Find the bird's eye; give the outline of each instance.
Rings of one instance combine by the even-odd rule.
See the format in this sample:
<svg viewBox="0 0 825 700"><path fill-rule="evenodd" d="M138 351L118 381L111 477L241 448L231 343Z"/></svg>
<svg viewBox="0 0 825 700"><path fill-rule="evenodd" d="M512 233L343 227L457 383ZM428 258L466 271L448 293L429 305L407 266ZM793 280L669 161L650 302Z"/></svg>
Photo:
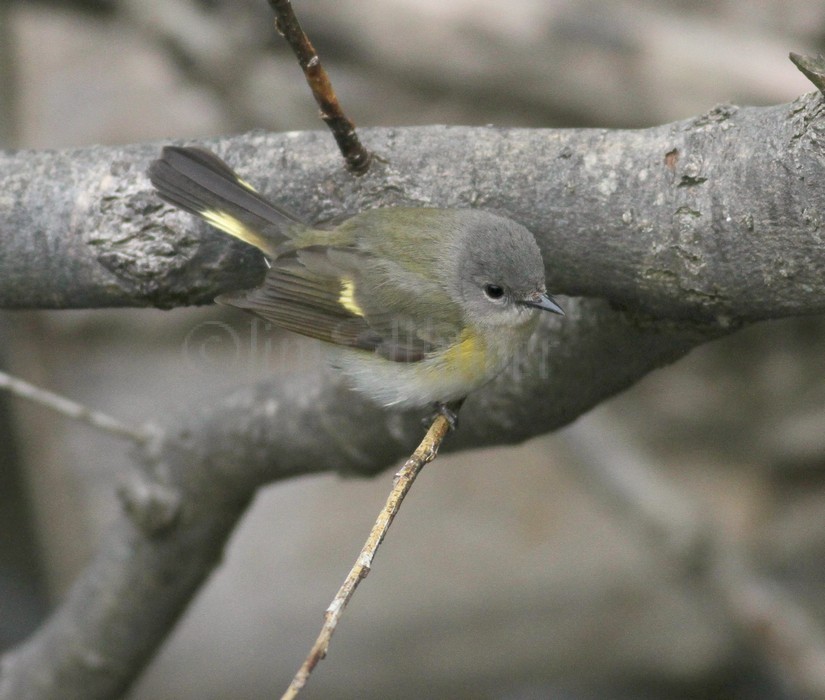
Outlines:
<svg viewBox="0 0 825 700"><path fill-rule="evenodd" d="M483 288L484 293L488 298L492 300L496 300L501 299L504 295L504 290L501 286L493 284L486 284Z"/></svg>

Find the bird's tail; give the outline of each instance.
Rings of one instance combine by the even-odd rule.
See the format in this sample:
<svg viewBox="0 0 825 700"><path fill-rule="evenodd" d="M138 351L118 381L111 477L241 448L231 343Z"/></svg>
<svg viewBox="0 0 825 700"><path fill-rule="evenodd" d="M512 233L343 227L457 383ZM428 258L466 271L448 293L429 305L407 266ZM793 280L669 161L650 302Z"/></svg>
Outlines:
<svg viewBox="0 0 825 700"><path fill-rule="evenodd" d="M250 185L241 179L226 163L209 151L197 147L164 147L160 158L152 163L149 169L149 178L162 199L202 218L217 228L258 248L271 257L276 257L278 247L297 229L305 229L306 225L297 215L266 200Z"/></svg>

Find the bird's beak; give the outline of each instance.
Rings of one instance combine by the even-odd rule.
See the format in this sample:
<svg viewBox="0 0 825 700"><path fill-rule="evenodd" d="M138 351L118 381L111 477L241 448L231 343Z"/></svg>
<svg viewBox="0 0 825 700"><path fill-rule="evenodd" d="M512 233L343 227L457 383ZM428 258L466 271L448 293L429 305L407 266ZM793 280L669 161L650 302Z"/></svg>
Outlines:
<svg viewBox="0 0 825 700"><path fill-rule="evenodd" d="M555 300L553 297L545 293L535 295L531 298L522 300L522 304L532 307L540 309L563 316L565 315L563 310Z"/></svg>

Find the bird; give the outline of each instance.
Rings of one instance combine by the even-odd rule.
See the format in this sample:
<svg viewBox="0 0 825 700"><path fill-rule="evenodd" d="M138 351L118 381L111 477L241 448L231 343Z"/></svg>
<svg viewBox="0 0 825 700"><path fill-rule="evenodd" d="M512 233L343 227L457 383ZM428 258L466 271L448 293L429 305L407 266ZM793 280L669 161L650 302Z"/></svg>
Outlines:
<svg viewBox="0 0 825 700"><path fill-rule="evenodd" d="M330 361L355 389L380 405L405 409L434 405L449 415L467 396L495 378L529 340L542 311L563 315L563 310L546 289L544 261L532 232L512 219L481 209L414 207L382 207L366 209L330 227L312 226L287 208L268 200L213 152L194 146L166 146L147 172L160 199L261 250L269 266L260 286L219 295L216 302L249 311L278 327L322 341Z"/></svg>

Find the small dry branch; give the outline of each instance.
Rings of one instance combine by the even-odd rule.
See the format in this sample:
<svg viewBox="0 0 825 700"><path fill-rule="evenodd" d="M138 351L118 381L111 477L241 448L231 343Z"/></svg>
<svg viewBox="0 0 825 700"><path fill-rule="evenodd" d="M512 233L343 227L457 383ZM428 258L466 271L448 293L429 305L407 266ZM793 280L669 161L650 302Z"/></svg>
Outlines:
<svg viewBox="0 0 825 700"><path fill-rule="evenodd" d="M362 144L355 130L355 125L343 112L328 76L312 44L300 25L294 13L290 0L269 0L270 5L276 16L276 28L287 40L296 56L321 112L321 117L330 129L345 159L348 169L355 174L363 174L368 169L371 159L371 154Z"/></svg>
<svg viewBox="0 0 825 700"><path fill-rule="evenodd" d="M137 444L144 444L152 438L152 432L148 427L136 428L127 425L101 412L87 407L62 396L35 386L25 381L0 371L0 390L4 389L17 396L39 404L56 412L95 428L119 437L128 439Z"/></svg>
<svg viewBox="0 0 825 700"><path fill-rule="evenodd" d="M361 580L367 576L378 548L383 540L405 497L422 468L436 457L439 448L451 425L447 417L439 414L433 421L427 433L415 451L395 476L394 485L354 565L326 611L324 623L315 643L281 699L293 700L305 685L318 662L326 656L331 638L346 607Z"/></svg>

